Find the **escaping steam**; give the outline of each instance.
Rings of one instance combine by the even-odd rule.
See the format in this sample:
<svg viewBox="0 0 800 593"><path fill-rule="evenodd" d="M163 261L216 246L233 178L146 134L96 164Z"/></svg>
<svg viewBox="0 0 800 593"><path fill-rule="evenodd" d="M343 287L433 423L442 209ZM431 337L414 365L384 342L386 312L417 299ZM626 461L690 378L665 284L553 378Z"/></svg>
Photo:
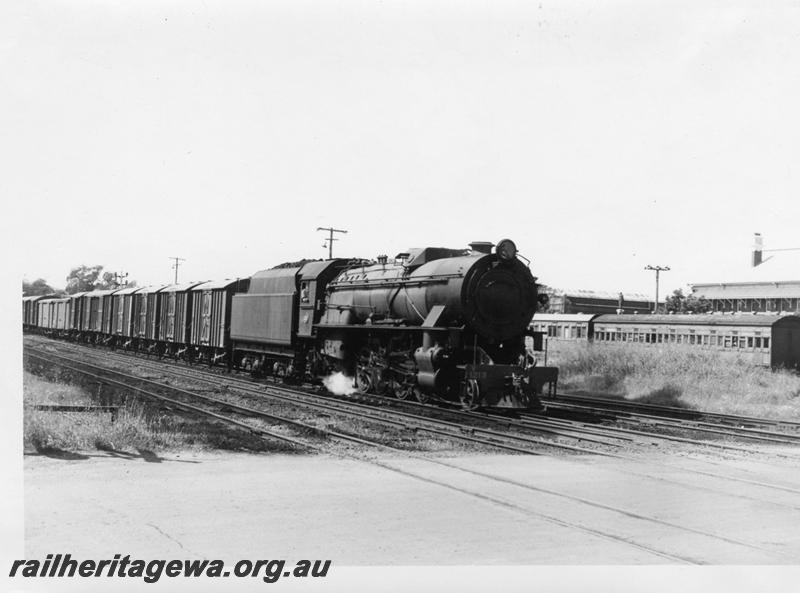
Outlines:
<svg viewBox="0 0 800 593"><path fill-rule="evenodd" d="M350 395L356 391L354 384L353 378L347 376L341 372L336 372L323 379L324 386L332 393L336 395Z"/></svg>

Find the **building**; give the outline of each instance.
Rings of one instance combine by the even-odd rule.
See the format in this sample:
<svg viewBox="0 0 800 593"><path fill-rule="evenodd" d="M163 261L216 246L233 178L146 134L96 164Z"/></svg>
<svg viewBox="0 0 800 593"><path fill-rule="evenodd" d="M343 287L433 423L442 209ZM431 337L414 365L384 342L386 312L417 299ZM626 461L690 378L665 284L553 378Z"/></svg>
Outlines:
<svg viewBox="0 0 800 593"><path fill-rule="evenodd" d="M795 313L800 315L800 248L764 250L762 236L756 232L750 259L750 265L732 273L728 271L729 278L723 281L694 283L690 285L694 296L704 297L711 302L713 312Z"/></svg>
<svg viewBox="0 0 800 593"><path fill-rule="evenodd" d="M565 314L616 313L620 309L625 313L647 313L653 311L653 300L642 294L628 293L615 293L584 290L574 290L547 288L545 291L550 298L548 312Z"/></svg>

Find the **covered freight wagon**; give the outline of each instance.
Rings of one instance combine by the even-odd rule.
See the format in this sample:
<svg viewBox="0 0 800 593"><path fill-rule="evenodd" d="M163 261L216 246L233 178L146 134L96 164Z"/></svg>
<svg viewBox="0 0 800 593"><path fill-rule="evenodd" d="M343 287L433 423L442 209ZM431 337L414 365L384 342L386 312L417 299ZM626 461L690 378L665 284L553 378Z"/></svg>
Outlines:
<svg viewBox="0 0 800 593"><path fill-rule="evenodd" d="M191 289L193 305L190 314L190 327L188 341L191 348L190 359L198 359L210 364L225 360L230 364L232 361L231 357L230 336L232 301L236 293L248 291L250 279L227 280L203 283Z"/></svg>

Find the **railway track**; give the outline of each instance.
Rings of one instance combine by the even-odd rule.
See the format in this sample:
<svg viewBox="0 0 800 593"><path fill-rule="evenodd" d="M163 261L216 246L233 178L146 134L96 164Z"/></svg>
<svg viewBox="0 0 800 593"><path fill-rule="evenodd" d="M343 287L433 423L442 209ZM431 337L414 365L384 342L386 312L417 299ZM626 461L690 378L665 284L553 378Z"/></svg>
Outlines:
<svg viewBox="0 0 800 593"><path fill-rule="evenodd" d="M661 432L600 423L597 419L591 422L571 421L526 413L522 418L512 418L495 413L489 414L443 408L439 406L395 399L372 394L358 394L336 398L348 402L350 406L362 404L362 409L373 411L376 405L393 408L393 415L410 414L415 417L424 414L441 417L449 417L452 422L488 422L509 430L549 437L538 444L569 450L577 450L563 440L571 440L585 446L615 449L633 442L649 446L659 442L681 443L700 446L722 451L750 454L751 449L741 446L716 440L691 438L686 433L712 433L716 435L779 444L797 444L800 439L782 439L765 435L743 434L735 430L711 430L705 427L688 426L665 422L660 425ZM256 384L265 394L282 392L286 397L297 398L298 389L287 391L283 388L225 375L223 379L218 373L209 370L161 361L156 362L136 356L139 364L159 373L167 363L174 368L172 372L182 374L188 379L193 380L202 376L207 381L216 381L218 385L235 385L244 389L253 389ZM125 354L103 352L103 356L123 361L131 356ZM319 398L319 392L305 389L301 393ZM800 458L787 453L774 453L785 458ZM334 399L332 395L326 393L326 401ZM653 428L653 422L649 422L645 428Z"/></svg>
<svg viewBox="0 0 800 593"><path fill-rule="evenodd" d="M172 378L180 378L225 391L232 390L243 393L256 402L268 397L325 413L355 416L384 427L412 431L412 425L422 423L420 430L429 432L438 437L491 446L520 453L552 454L556 451L583 454L567 458L576 463L584 462L585 455L597 455L633 462L646 471L629 470L624 473L700 491L719 492L719 488L700 487L692 476L758 486L768 492L787 492L795 495L800 494L800 490L792 484L773 483L743 475L737 476L715 471L716 462L703 459L696 462L712 466L711 470L686 467L685 463L668 460L655 462L651 459L643 460L621 449L619 442L609 442L589 448L557 441L552 438L563 439L565 434L575 439L587 438L586 434L576 435L569 431L551 431L549 440L539 436L543 424L547 425L551 421L538 419L529 427L526 419L519 420L454 410L443 410L438 407L363 394L356 395L357 403L343 397L338 400L328 396L264 384L241 378L221 375L207 370L132 357L127 354L111 353L60 342L54 342L61 348L67 349L82 357L96 358L104 363L133 363L151 373L169 373ZM464 420L474 423L490 421L496 428L495 430L463 425ZM676 469L687 475L688 479L668 477L662 475ZM798 509L797 502L774 501L775 505ZM424 415L432 413L449 416L450 420L438 420ZM618 439L629 444L640 444L629 437L616 435ZM499 428L523 431L520 435L499 432ZM397 411L394 407L399 405L412 412ZM483 442L474 438L475 434L484 436L487 440ZM753 498L733 492L733 496L748 499ZM644 441L651 450L653 440ZM654 468L662 468L656 474L652 473ZM604 435L615 429L610 426Z"/></svg>
<svg viewBox="0 0 800 593"><path fill-rule="evenodd" d="M490 414L443 408L439 406L395 399L372 394L357 394L335 397L326 393L324 399L330 404L337 399L372 413L376 406L391 407L393 416L409 414L413 417L424 415L450 418L449 428L455 428L459 422L489 422L498 427L540 437L538 444L568 451L595 453L602 450L613 451L632 443L649 447L663 443L692 445L732 454L748 455L752 454L752 446L744 446L721 440L690 438L693 433L733 439L795 446L800 442L799 435L774 435L745 433L733 428L686 425L665 420L659 424L652 419L641 420L633 427L626 427L604 408L595 411L592 421L584 421L550 417L539 414L523 414L521 418L511 418L496 413ZM295 388L291 390L274 385L267 385L202 368L194 367L162 360L154 361L137 354L135 359L139 365L159 373L168 366L175 372L190 380L204 379L222 386L235 385L252 393L281 394L295 401L299 393L320 400L320 391ZM92 357L96 349L60 342L55 343L70 349ZM102 352L103 359L114 359L123 362L131 359L131 353ZM772 450L770 454L778 457L800 461L800 455ZM653 432L654 427L660 428L660 432ZM580 445L569 445L570 440ZM607 420L613 420L614 424L609 425Z"/></svg>
<svg viewBox="0 0 800 593"><path fill-rule="evenodd" d="M713 424L714 426L725 425L743 428L782 428L793 431L800 431L800 422L778 419L726 414L687 409L673 406L667 406L588 395L572 394L559 394L557 398L544 400L549 407L590 411L627 413L632 417L665 419L669 418L688 421L703 426Z"/></svg>
<svg viewBox="0 0 800 593"><path fill-rule="evenodd" d="M117 389L128 390L166 405L233 425L267 439L277 439L301 448L322 451L364 463L368 463L478 499L488 504L598 538L674 562L700 564L715 561L703 553L709 544L730 554L744 554L771 562L778 558L795 558L777 549L707 530L679 524L668 520L507 477L463 467L456 463L432 458L392 446L380 441L325 428L223 399L201 394L160 381L149 379L57 354L35 351L29 347L25 357L43 364L57 365ZM376 458L365 455L363 451L324 447L320 439L333 440L390 453L391 457ZM545 512L549 501L556 499L576 506L577 520ZM433 472L408 469L397 462L409 458L436 468ZM614 517L613 527L597 528L598 515ZM496 496L497 483L512 487L514 495ZM678 535L683 547L679 552L663 542ZM260 425L264 421L280 426L284 430ZM494 439L483 440L487 446L499 446ZM422 426L414 426L414 430L430 430ZM469 486L464 485L464 476L469 476ZM447 438L460 438L448 433ZM468 440L482 440L478 436Z"/></svg>

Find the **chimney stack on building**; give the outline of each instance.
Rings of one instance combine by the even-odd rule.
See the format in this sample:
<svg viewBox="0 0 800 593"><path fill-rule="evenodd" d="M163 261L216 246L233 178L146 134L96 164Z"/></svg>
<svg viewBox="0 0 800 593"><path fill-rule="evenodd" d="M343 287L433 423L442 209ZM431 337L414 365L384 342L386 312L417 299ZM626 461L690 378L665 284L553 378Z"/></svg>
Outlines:
<svg viewBox="0 0 800 593"><path fill-rule="evenodd" d="M755 233L754 237L754 241L752 255L752 259L751 263L752 267L756 267L762 263L763 241L762 237L760 233Z"/></svg>

